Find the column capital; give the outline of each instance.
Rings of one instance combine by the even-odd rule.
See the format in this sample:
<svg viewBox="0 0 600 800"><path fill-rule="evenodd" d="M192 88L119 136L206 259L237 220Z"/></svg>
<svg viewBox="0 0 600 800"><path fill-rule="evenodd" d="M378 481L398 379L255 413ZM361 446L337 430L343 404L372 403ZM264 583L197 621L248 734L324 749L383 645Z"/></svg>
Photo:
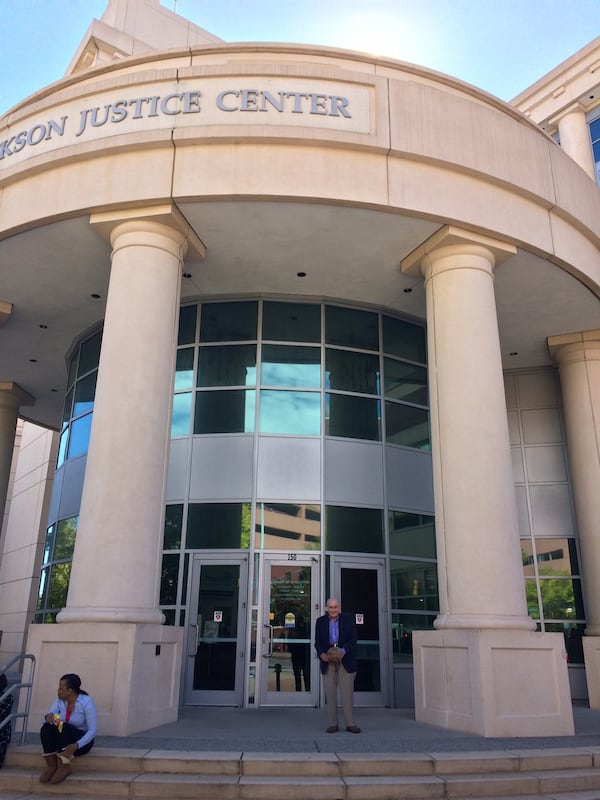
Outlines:
<svg viewBox="0 0 600 800"><path fill-rule="evenodd" d="M548 124L553 127L558 127L559 123L566 117L572 114L586 114L586 109L580 101L576 100L567 106L563 108L558 112L548 119Z"/></svg>
<svg viewBox="0 0 600 800"><path fill-rule="evenodd" d="M552 361L555 366L559 366L568 362L589 361L600 361L600 329L551 336L547 338L547 344Z"/></svg>
<svg viewBox="0 0 600 800"><path fill-rule="evenodd" d="M453 255L477 255L486 258L490 263L492 268L515 254L517 250L514 245L480 234L449 225L445 225L402 260L401 269L403 273L417 276L423 274L434 253L440 258Z"/></svg>
<svg viewBox="0 0 600 800"><path fill-rule="evenodd" d="M192 260L204 259L206 255L206 247L176 206L168 204L154 206L120 209L90 214L90 225L105 239L113 245L115 231L125 224L130 231L135 229L136 224L144 227L138 229L147 231L157 230L157 226L163 226L180 235L187 244L187 254L191 256Z"/></svg>
<svg viewBox="0 0 600 800"><path fill-rule="evenodd" d="M35 399L17 384L11 381L0 381L0 407L12 407L17 410L21 405L35 405Z"/></svg>

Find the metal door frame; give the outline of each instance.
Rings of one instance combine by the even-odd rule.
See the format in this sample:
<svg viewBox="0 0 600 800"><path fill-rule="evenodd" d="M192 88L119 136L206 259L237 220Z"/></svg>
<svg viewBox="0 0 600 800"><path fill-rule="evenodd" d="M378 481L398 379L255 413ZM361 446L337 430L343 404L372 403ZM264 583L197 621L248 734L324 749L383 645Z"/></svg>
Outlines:
<svg viewBox="0 0 600 800"><path fill-rule="evenodd" d="M380 670L381 688L379 692L354 692L355 707L391 707L391 680L389 634L388 592L386 578L386 559L380 556L359 555L359 556L331 554L331 595L339 599L342 612L345 611L344 600L341 596L341 569L346 568L353 569L374 570L377 574L378 606ZM360 626L357 626L358 639L360 640Z"/></svg>
<svg viewBox="0 0 600 800"><path fill-rule="evenodd" d="M310 551L296 551L291 553L273 552L260 552L260 587L259 630L257 638L257 706L271 707L284 706L317 707L319 703L320 683L320 671L313 645L314 624L319 612L319 600L321 589L320 576L321 555ZM311 567L311 618L309 627L311 672L310 670L311 686L309 692L290 692L280 693L268 691L268 656L272 639L272 631L269 631L268 615L270 607L271 569L273 565L277 566L296 565L305 565Z"/></svg>
<svg viewBox="0 0 600 800"><path fill-rule="evenodd" d="M187 607L183 678L183 705L226 706L243 706L244 700L246 676L246 659L245 654L246 646L248 582L249 574L249 555L245 553L226 555L212 552L208 553L194 553L190 555ZM197 621L200 578L202 565L239 565L238 616L235 679L234 689L230 691L208 690L193 690L193 678L199 631Z"/></svg>

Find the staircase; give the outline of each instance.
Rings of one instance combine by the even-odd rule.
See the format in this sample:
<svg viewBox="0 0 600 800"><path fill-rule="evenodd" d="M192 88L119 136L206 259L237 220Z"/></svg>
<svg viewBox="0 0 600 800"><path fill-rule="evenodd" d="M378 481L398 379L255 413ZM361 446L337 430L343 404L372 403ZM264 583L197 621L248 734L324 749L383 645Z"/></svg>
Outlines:
<svg viewBox="0 0 600 800"><path fill-rule="evenodd" d="M0 774L0 799L51 796L113 800L120 798L143 800L153 798L212 800L415 800L423 798L451 798L462 800L474 798L560 800L600 800L600 748L551 749L508 752L413 754L347 754L313 753L288 754L191 752L96 748L88 755L75 760L72 775L60 785L39 784L38 776L43 766L39 745L12 746Z"/></svg>

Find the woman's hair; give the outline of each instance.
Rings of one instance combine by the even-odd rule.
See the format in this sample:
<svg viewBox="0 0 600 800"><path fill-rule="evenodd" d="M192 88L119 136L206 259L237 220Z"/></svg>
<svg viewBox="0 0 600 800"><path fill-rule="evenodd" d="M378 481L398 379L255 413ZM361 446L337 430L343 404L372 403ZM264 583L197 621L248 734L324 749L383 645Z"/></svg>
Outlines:
<svg viewBox="0 0 600 800"><path fill-rule="evenodd" d="M65 683L67 687L71 689L78 694L88 695L88 694L85 690L81 689L81 680L78 675L73 673L69 673L61 676L60 681Z"/></svg>

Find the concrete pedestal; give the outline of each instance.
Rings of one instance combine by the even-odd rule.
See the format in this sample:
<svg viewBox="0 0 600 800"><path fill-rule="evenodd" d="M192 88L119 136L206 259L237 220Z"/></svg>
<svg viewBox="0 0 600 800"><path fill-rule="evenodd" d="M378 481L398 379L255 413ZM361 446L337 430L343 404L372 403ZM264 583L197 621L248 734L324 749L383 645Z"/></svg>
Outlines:
<svg viewBox="0 0 600 800"><path fill-rule="evenodd" d="M600 636L591 636L585 635L583 638L583 648L589 701L590 709L600 709Z"/></svg>
<svg viewBox="0 0 600 800"><path fill-rule="evenodd" d="M179 686L184 628L156 624L116 623L73 623L31 625L26 649L36 657L37 669L28 727L29 732L36 732L55 697L59 679L62 674L73 672L80 675L83 687L94 699L98 712L99 734L125 736L177 720L179 704Z"/></svg>
<svg viewBox="0 0 600 800"><path fill-rule="evenodd" d="M564 641L561 634L521 631L467 630L451 629L440 631L422 631L413 633L415 696L415 715L416 721L490 737L561 736L574 735L574 728Z"/></svg>

